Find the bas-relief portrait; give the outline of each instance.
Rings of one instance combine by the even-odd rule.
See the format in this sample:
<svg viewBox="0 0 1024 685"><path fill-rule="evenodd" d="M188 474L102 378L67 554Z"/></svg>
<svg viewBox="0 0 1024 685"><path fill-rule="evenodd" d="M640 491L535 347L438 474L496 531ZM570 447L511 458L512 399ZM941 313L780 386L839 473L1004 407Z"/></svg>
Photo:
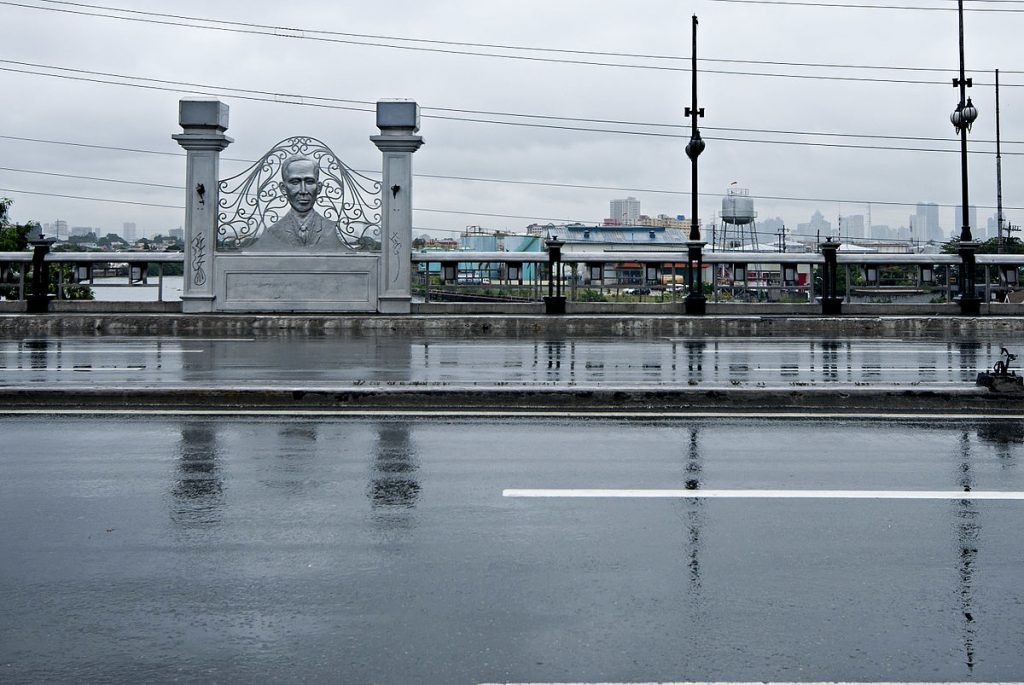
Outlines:
<svg viewBox="0 0 1024 685"><path fill-rule="evenodd" d="M315 203L323 186L319 179L320 172L318 163L309 157L295 155L284 160L281 167L281 179L279 187L291 207L285 216L266 229L250 248L254 251L279 251L332 252L345 248L336 235L336 223L328 220L315 209Z"/></svg>
<svg viewBox="0 0 1024 685"><path fill-rule="evenodd" d="M379 250L382 199L380 195L380 181L369 178L350 169L322 142L311 137L299 136L281 141L247 169L237 175L219 182L217 248L219 252L251 253L284 252L305 254L342 253Z"/></svg>

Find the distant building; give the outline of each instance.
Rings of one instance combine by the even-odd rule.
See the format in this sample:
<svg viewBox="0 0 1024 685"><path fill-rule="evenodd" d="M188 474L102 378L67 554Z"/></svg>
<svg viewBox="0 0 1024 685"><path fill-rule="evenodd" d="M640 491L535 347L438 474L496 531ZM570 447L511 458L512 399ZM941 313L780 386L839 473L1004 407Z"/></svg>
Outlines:
<svg viewBox="0 0 1024 685"><path fill-rule="evenodd" d="M179 227L177 228L169 229L168 234L169 237L176 240L181 241L184 239L184 233L183 228Z"/></svg>
<svg viewBox="0 0 1024 685"><path fill-rule="evenodd" d="M785 221L780 217L762 219L759 224L762 233L775 235L780 233L785 227Z"/></svg>
<svg viewBox="0 0 1024 685"><path fill-rule="evenodd" d="M962 207L958 205L954 210L954 231L953 235L959 237L963 225L962 214L963 216ZM979 227L977 220L977 210L976 206L970 205L968 211L968 217L970 222L970 226L972 230L972 237L980 237L973 235Z"/></svg>
<svg viewBox="0 0 1024 685"><path fill-rule="evenodd" d="M44 231L47 236L56 238L59 240L66 240L70 235L69 228L66 221L58 219L51 224L44 225Z"/></svg>
<svg viewBox="0 0 1024 685"><path fill-rule="evenodd" d="M132 222L125 222L123 224L121 236L127 243L134 243L138 238L136 223Z"/></svg>
<svg viewBox="0 0 1024 685"><path fill-rule="evenodd" d="M840 235L843 240L854 240L866 238L865 227L865 217L862 215L854 215L844 216L840 217Z"/></svg>
<svg viewBox="0 0 1024 685"><path fill-rule="evenodd" d="M84 226L71 227L69 237L78 237L85 236L91 233L97 232L92 227Z"/></svg>
<svg viewBox="0 0 1024 685"><path fill-rule="evenodd" d="M610 201L610 213L611 225L625 226L636 225L640 217L640 201L631 196L624 199L618 199Z"/></svg>
<svg viewBox="0 0 1024 685"><path fill-rule="evenodd" d="M823 239L831 235L832 227L830 222L826 220L820 211L816 210L808 223L802 223L797 225L797 232L802 236L808 236L812 237L819 236Z"/></svg>
<svg viewBox="0 0 1024 685"><path fill-rule="evenodd" d="M689 221L676 219L682 225L669 227L636 225L594 226L582 224L571 224L553 227L548 237L556 235L565 242L562 251L568 261L573 252L605 253L603 269L596 280L606 284L643 284L651 281L647 267L654 267L657 280L680 278L686 273L686 261L649 264L620 258L614 253L621 252L662 252L668 250L683 253L688 239ZM582 278L584 284L594 282L597 275L588 268ZM706 265L706 277L710 279L710 265Z"/></svg>
<svg viewBox="0 0 1024 685"><path fill-rule="evenodd" d="M652 217L645 215L640 215L636 223L638 226L648 226L680 229L689 231L690 226L690 222L686 220L684 215L679 215L672 217L664 214L660 214L656 217Z"/></svg>
<svg viewBox="0 0 1024 685"><path fill-rule="evenodd" d="M946 238L939 222L939 209L936 203L917 203L916 212L911 219L915 240L943 242Z"/></svg>

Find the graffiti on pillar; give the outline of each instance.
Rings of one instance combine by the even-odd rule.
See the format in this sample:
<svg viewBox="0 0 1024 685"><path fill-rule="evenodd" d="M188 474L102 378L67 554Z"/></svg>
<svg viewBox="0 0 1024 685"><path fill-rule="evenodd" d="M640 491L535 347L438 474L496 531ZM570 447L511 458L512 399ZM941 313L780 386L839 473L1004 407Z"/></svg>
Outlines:
<svg viewBox="0 0 1024 685"><path fill-rule="evenodd" d="M380 249L381 211L381 183L354 171L346 165L323 143L315 138L300 136L286 139L274 146L248 169L219 183L220 197L218 202L217 249L223 251L270 251L339 252Z"/></svg>
<svg viewBox="0 0 1024 685"><path fill-rule="evenodd" d="M191 241L192 257L190 262L192 273L192 284L199 287L205 286L207 280L207 276L204 268L207 259L206 248L207 247L205 235L199 232Z"/></svg>
<svg viewBox="0 0 1024 685"><path fill-rule="evenodd" d="M402 242L398 232L393 230L390 237L390 240L393 256L397 258L401 258L402 248ZM394 269L395 275L391 282L397 282L401 273L399 269Z"/></svg>

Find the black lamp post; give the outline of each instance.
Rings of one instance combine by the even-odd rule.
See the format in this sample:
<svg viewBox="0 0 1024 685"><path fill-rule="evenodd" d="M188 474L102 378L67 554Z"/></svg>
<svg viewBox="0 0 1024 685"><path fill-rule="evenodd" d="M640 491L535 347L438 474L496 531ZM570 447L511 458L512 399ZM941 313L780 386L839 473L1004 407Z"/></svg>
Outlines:
<svg viewBox="0 0 1024 685"><path fill-rule="evenodd" d="M27 313L47 313L53 296L48 293L49 285L49 264L44 260L56 240L52 238L46 238L41 234L38 239L29 242L33 249L31 291L26 297L27 304L26 309Z"/></svg>
<svg viewBox="0 0 1024 685"><path fill-rule="evenodd" d="M962 222L958 252L962 261L960 283L960 301L961 315L976 316L980 314L980 301L975 292L975 254L978 244L973 239L970 226L967 145L967 133L979 115L970 98L966 96L966 88L973 86L972 79L965 77L963 4L963 0L958 0L959 32L959 78L953 78L953 86L959 88L960 99L950 119L960 137L961 178L962 192Z"/></svg>
<svg viewBox="0 0 1024 685"><path fill-rule="evenodd" d="M688 272L687 279L688 293L684 301L686 313L692 315L704 315L706 310L706 299L703 292L702 249L706 243L701 240L700 229L700 221L698 217L698 157L704 150L706 145L701 137L697 124L698 117L704 117L704 110L697 107L697 30L698 20L696 14L692 18L692 106L685 109L685 116L691 117L691 137L685 148L686 154L690 158L692 167L691 176L691 224L688 245Z"/></svg>

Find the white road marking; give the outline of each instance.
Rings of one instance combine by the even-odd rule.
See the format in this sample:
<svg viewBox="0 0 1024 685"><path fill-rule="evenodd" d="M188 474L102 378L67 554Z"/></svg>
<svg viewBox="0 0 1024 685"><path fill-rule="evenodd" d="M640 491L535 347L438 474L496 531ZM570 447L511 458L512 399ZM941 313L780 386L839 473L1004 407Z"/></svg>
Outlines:
<svg viewBox="0 0 1024 685"><path fill-rule="evenodd" d="M885 499L908 500L1024 500L1024 491L955 491L895 490L795 490L733 489L562 489L549 488L545 489L505 489L502 493L503 497L516 498L613 498L736 499Z"/></svg>
<svg viewBox="0 0 1024 685"><path fill-rule="evenodd" d="M639 682L635 681L603 682L529 682L481 683L479 685L966 685L962 682L873 682L868 683L848 681L793 682L777 682L769 681L747 682L683 681L649 681ZM1024 685L1024 683L1009 681L1001 682L985 682L971 683L971 685Z"/></svg>

